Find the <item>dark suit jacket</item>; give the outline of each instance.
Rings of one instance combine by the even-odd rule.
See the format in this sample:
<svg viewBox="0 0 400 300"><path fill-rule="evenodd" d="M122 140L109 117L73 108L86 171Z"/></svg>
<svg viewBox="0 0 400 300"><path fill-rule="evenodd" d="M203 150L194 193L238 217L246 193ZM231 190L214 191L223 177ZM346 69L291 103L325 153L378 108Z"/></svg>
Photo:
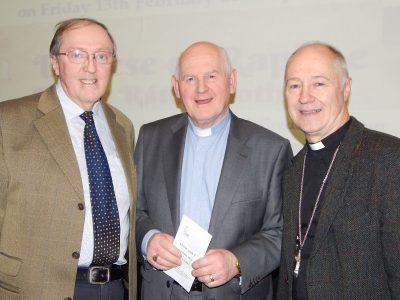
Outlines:
<svg viewBox="0 0 400 300"><path fill-rule="evenodd" d="M328 181L314 240L314 248L308 262L306 280L309 300L372 299L400 299L400 140L392 136L367 129L353 117L352 122L343 140ZM278 299L291 299L296 235L297 235L298 207L301 172L305 148L294 159L293 165L284 175L284 230L278 294Z"/></svg>
<svg viewBox="0 0 400 300"><path fill-rule="evenodd" d="M53 85L42 93L0 103L0 299L62 299L73 296L84 221L84 211L79 208L84 201L81 176L63 112ZM130 196L131 207L135 207L136 194L135 171L132 158L134 138L132 123L119 111L106 104L102 104L127 179ZM130 251L130 299L136 299L136 251ZM130 209L131 231L134 231L135 209ZM130 244L135 245L134 234L130 238Z"/></svg>
<svg viewBox="0 0 400 300"><path fill-rule="evenodd" d="M288 141L266 129L232 115L231 126L224 160L209 227L209 231L213 237L209 248L223 248L231 250L239 259L243 275L241 287L235 278L221 287L210 289L203 286L203 299L270 299L272 293L270 273L279 265L281 238L281 175L291 156L291 150ZM141 128L135 153L138 179L137 234L137 243L139 254L141 243L145 234L151 229L156 229L174 236L180 223L179 214L179 197L182 161L188 120L187 114L182 114L145 125ZM142 300L170 299L172 280L161 271L154 270L147 262L142 260L141 273L143 277L142 284Z"/></svg>

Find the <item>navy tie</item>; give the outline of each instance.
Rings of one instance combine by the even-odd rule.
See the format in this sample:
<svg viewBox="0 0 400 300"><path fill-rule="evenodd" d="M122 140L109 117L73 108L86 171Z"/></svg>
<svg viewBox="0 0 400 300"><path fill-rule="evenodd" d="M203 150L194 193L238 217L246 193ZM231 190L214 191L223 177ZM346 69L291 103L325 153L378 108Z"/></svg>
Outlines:
<svg viewBox="0 0 400 300"><path fill-rule="evenodd" d="M120 252L120 226L118 210L110 170L106 156L95 127L92 111L87 111L79 116L85 121L84 136L84 144L90 191L93 222L94 240L94 249L92 265L97 266L105 266L110 265L118 260Z"/></svg>

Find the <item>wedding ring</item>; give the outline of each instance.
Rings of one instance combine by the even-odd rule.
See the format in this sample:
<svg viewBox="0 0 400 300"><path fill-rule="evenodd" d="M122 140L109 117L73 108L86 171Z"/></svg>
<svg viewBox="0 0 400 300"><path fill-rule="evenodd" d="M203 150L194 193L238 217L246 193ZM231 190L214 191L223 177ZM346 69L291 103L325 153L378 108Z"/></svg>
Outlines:
<svg viewBox="0 0 400 300"><path fill-rule="evenodd" d="M214 282L215 279L214 278L212 274L209 275L210 282Z"/></svg>
<svg viewBox="0 0 400 300"><path fill-rule="evenodd" d="M157 253L153 255L152 258L154 262L157 262L158 254Z"/></svg>

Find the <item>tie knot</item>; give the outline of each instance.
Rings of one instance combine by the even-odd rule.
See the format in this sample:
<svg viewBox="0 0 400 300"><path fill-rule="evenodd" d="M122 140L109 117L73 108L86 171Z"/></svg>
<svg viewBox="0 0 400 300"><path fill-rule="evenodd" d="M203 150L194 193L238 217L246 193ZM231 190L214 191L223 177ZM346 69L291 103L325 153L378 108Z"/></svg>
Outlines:
<svg viewBox="0 0 400 300"><path fill-rule="evenodd" d="M85 111L85 112L80 115L80 116L85 122L86 123L93 123L93 112L91 111Z"/></svg>

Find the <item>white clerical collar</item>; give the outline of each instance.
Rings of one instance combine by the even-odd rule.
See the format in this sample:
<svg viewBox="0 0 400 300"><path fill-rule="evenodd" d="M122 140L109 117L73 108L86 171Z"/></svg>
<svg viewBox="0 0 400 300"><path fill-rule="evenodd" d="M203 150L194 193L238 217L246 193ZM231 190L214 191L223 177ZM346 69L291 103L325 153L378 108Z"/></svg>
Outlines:
<svg viewBox="0 0 400 300"><path fill-rule="evenodd" d="M208 128L201 128L194 125L193 121L189 118L189 123L195 135L199 137L207 137L211 136L216 133L219 132L229 124L230 124L231 115L229 110L228 110L222 119L212 126Z"/></svg>
<svg viewBox="0 0 400 300"><path fill-rule="evenodd" d="M309 143L310 148L314 151L320 150L324 148L325 148L325 146L322 142L321 140L320 142L314 143L313 144Z"/></svg>
<svg viewBox="0 0 400 300"><path fill-rule="evenodd" d="M205 128L205 129L194 126L193 125L193 130L196 135L200 137L208 137L212 135L212 131L211 127L209 128Z"/></svg>

